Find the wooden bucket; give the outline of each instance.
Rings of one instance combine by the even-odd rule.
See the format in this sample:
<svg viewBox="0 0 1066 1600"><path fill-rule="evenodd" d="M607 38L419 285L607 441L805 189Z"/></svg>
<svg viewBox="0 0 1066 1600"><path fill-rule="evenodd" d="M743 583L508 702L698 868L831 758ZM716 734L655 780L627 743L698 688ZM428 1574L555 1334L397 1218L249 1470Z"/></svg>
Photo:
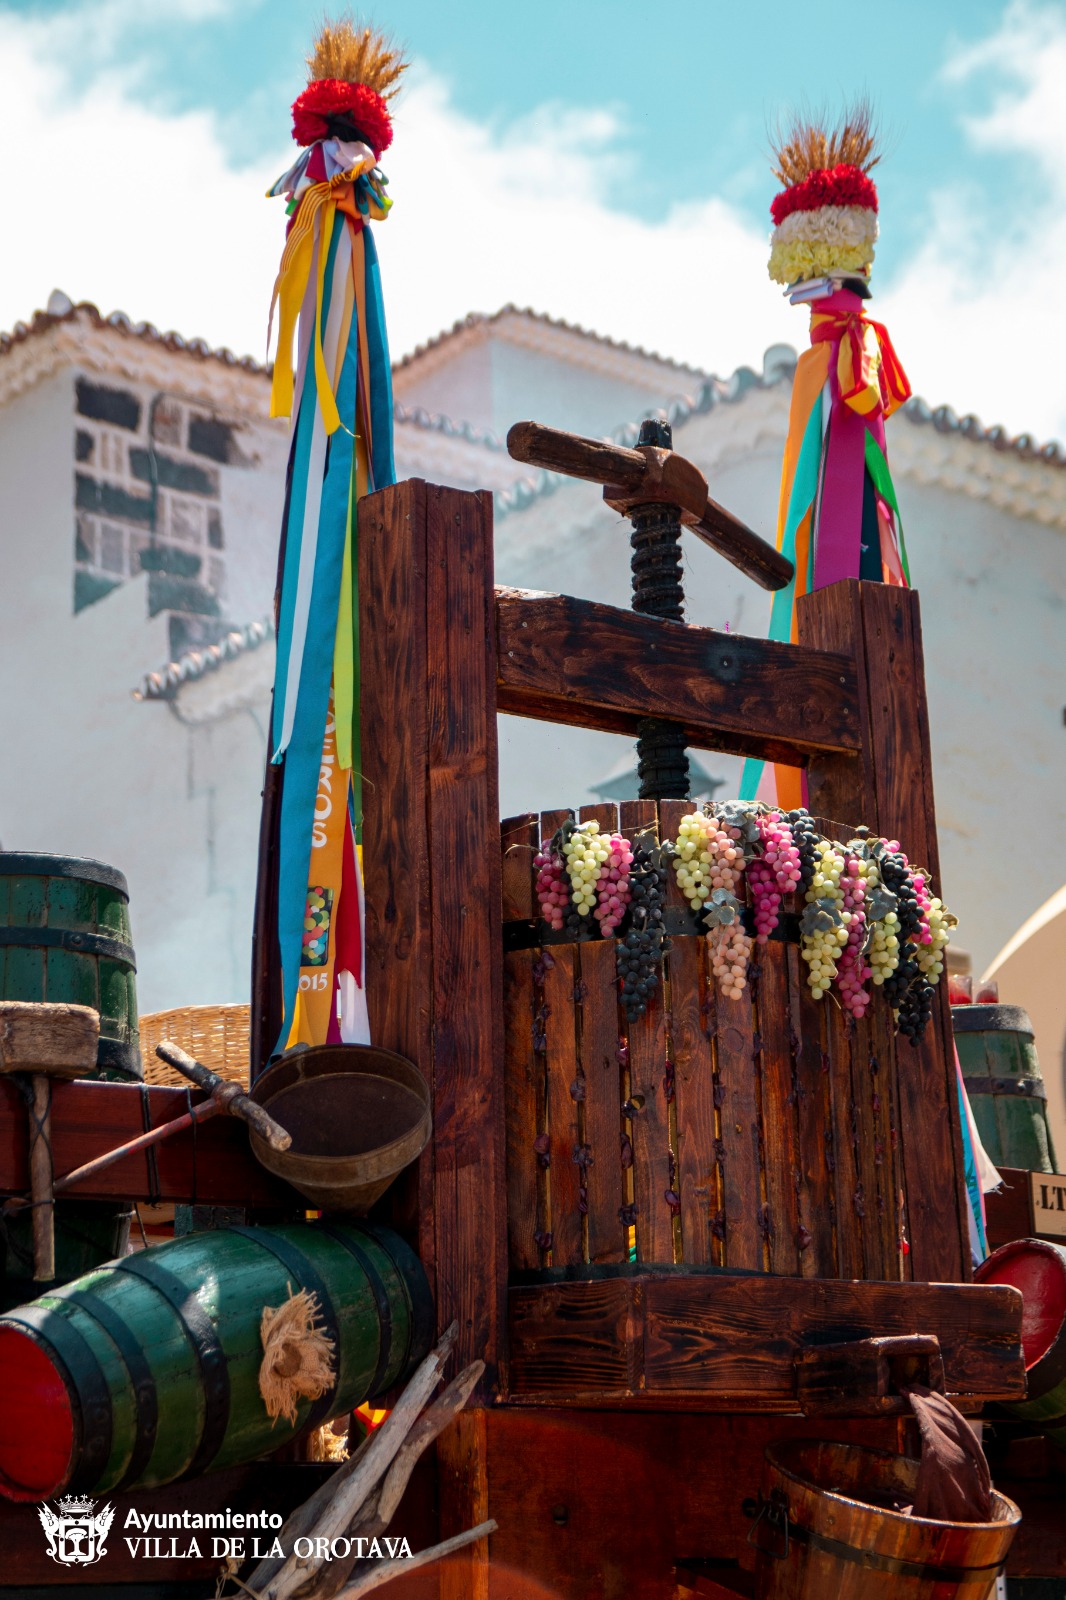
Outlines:
<svg viewBox="0 0 1066 1600"><path fill-rule="evenodd" d="M96 861L55 855L0 852L0 999L88 1005L100 1013L97 1076L122 1079L141 1078L135 979L136 968L130 930L127 882L122 872Z"/></svg>
<svg viewBox="0 0 1066 1600"><path fill-rule="evenodd" d="M755 1593L758 1600L928 1600L984 1600L991 1595L1022 1514L1010 1500L993 1492L993 1523L954 1523L911 1517L870 1502L914 1495L919 1461L854 1445L798 1440L768 1447L763 1499L751 1539L757 1550Z"/></svg>
<svg viewBox="0 0 1066 1600"><path fill-rule="evenodd" d="M973 1273L976 1283L1007 1284L1019 1289L1023 1294L1022 1341L1026 1371L1028 1398L1023 1402L1003 1407L1011 1414L1034 1423L1060 1448L1066 1449L1066 1248L1039 1239L1014 1240L996 1250Z"/></svg>
<svg viewBox="0 0 1066 1600"><path fill-rule="evenodd" d="M1021 1007L1004 1004L983 1004L952 1007L952 1020L961 1069L980 1138L993 1164L1047 1172L1055 1171L1055 1158L1047 1121L1046 1093L1034 1044L1032 1022Z"/></svg>
<svg viewBox="0 0 1066 1600"><path fill-rule="evenodd" d="M0 1494L17 1501L44 1500L65 1489L93 1495L160 1484L253 1459L398 1383L430 1347L434 1318L428 1284L421 1264L399 1237L384 1229L320 1223L271 1228L237 1228L188 1236L115 1262L0 1318ZM319 1400L301 1402L296 1424L270 1420L257 1385L263 1353L259 1327L263 1306L278 1307L302 1287L316 1294L323 1328L333 1343L335 1382Z"/></svg>
<svg viewBox="0 0 1066 1600"><path fill-rule="evenodd" d="M251 1149L264 1167L287 1181L317 1208L364 1214L401 1171L418 1157L430 1139L432 1124L428 1085L416 1067L397 1053L368 1046L329 1045L289 1051L257 1079L251 1094L292 1136L292 1146L285 1152L275 1151L251 1130Z"/></svg>

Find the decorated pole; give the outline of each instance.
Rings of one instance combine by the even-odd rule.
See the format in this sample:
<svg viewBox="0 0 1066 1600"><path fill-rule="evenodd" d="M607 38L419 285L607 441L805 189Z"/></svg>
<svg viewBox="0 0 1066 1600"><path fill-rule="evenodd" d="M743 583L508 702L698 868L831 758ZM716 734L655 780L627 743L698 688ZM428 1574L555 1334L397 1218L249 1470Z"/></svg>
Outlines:
<svg viewBox="0 0 1066 1600"><path fill-rule="evenodd" d="M908 587L910 580L897 499L887 460L885 422L912 393L885 326L864 313L878 230L878 195L869 174L879 158L869 108L861 103L833 133L810 121L796 121L780 144L774 173L784 186L774 201L769 276L784 286L791 303L811 305L810 348L800 356L794 380L779 499L777 548L794 563L793 581L775 595L769 633L773 640L797 642L796 603L800 596L848 577ZM800 771L777 766L777 803L795 808L803 803ZM762 774L762 762L746 762L741 795L753 799Z"/></svg>
<svg viewBox="0 0 1066 1600"><path fill-rule="evenodd" d="M390 204L378 162L393 138L388 103L407 64L383 36L345 21L324 24L308 62L309 82L292 107L293 135L302 153L268 193L286 199L290 221L270 311L278 329L270 414L292 418L276 599L277 651L268 770L262 817L253 963L253 1072L260 1072L271 1055L295 1043L370 1042L364 981L357 572L358 502L364 495L394 482L391 375L380 279L371 223L385 220Z"/></svg>

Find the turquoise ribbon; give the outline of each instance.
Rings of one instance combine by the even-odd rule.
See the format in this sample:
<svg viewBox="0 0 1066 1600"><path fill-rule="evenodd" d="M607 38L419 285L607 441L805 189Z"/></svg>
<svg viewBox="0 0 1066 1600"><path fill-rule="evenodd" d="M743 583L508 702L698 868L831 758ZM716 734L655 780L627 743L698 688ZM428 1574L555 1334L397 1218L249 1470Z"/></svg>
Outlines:
<svg viewBox="0 0 1066 1600"><path fill-rule="evenodd" d="M796 557L796 539L799 526L814 503L817 494L823 442L822 423L822 390L807 422L793 480L782 543L782 552L794 565ZM768 636L770 640L788 643L790 639L797 580L794 571L788 585L774 593ZM751 801L755 799L765 764L761 759L748 757L744 765L739 794L741 800ZM807 592L811 589L814 557L814 540L812 535L808 552Z"/></svg>

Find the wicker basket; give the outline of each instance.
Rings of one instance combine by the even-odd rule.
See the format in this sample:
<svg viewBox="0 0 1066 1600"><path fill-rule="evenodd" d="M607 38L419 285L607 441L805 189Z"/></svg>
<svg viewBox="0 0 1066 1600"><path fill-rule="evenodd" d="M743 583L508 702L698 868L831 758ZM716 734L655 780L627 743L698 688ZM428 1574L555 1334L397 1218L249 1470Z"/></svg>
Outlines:
<svg viewBox="0 0 1066 1600"><path fill-rule="evenodd" d="M246 1003L184 1007L142 1015L139 1022L145 1081L150 1084L186 1086L187 1079L156 1057L156 1045L167 1038L223 1078L248 1086L250 1055L250 1008Z"/></svg>

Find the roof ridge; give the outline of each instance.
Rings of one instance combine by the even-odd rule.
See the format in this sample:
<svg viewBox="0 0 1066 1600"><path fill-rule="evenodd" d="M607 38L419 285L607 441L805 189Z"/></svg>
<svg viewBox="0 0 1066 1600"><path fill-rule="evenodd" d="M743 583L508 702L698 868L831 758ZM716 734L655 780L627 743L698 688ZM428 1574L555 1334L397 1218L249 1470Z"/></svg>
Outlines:
<svg viewBox="0 0 1066 1600"><path fill-rule="evenodd" d="M141 701L171 699L182 684L202 677L215 670L225 662L256 649L275 635L274 619L269 615L259 620L233 629L221 640L211 646L199 646L189 649L157 671L146 674L138 687L132 691L134 698Z"/></svg>
<svg viewBox="0 0 1066 1600"><path fill-rule="evenodd" d="M394 370L405 368L427 353L437 349L467 329L492 325L511 315L525 318L548 327L575 334L605 347L652 361L679 371L698 375L702 369L689 363L676 360L640 345L599 333L578 323L509 302L492 313L471 312L431 338L421 343L393 363Z"/></svg>
<svg viewBox="0 0 1066 1600"><path fill-rule="evenodd" d="M93 302L68 303L62 311L36 310L29 323L18 321L9 332L0 332L0 356L30 338L46 332L55 326L80 320L79 313L85 313L92 327L100 329L110 328L123 334L160 344L171 350L189 354L201 360L211 359L258 374L268 375L272 369L270 365L257 362L252 356L239 357L227 347L213 347L200 337L186 339L175 330L160 332L151 322L134 322L126 313L116 310L105 316Z"/></svg>

